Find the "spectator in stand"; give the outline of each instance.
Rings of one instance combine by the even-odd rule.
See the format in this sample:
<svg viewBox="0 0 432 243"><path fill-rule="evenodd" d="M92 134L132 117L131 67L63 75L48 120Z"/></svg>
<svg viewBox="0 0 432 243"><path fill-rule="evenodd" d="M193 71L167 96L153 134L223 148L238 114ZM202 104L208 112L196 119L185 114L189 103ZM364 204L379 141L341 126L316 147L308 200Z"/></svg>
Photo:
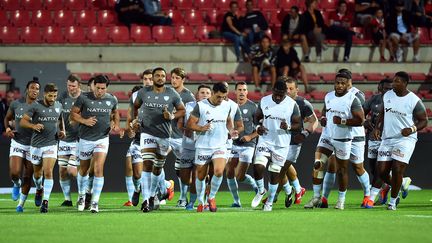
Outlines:
<svg viewBox="0 0 432 243"><path fill-rule="evenodd" d="M252 71L252 78L255 85L255 92L261 92L261 74L266 71L270 73L271 79L271 88L276 81L276 70L275 65L276 53L271 46L271 38L265 35L261 40L259 44L252 46L250 55L251 59Z"/></svg>
<svg viewBox="0 0 432 243"><path fill-rule="evenodd" d="M432 17L432 0L426 0L424 8L425 8L425 11L426 15Z"/></svg>
<svg viewBox="0 0 432 243"><path fill-rule="evenodd" d="M345 0L341 0L338 2L338 6L337 10L332 12L329 17L329 26L325 32L327 39L338 40L346 42L345 43L343 62L348 62L350 57L350 53L352 45L352 38L356 33L351 30L352 20L352 15L347 12L347 4ZM338 61L337 55L334 55L334 61Z"/></svg>
<svg viewBox="0 0 432 243"><path fill-rule="evenodd" d="M308 84L307 74L304 66L301 62L296 51L293 46L293 42L288 39L283 39L281 45L276 56L276 68L279 76L289 76L297 79L299 76L302 81L304 85L305 94L310 92L314 89Z"/></svg>
<svg viewBox="0 0 432 243"><path fill-rule="evenodd" d="M372 32L372 37L374 44L379 46L380 56L380 61L382 62L386 62L385 53L385 49L388 48L390 52L390 47L388 46L387 35L385 28L385 20L383 10L379 9L377 9L374 17L371 22Z"/></svg>
<svg viewBox="0 0 432 243"><path fill-rule="evenodd" d="M387 21L386 20L387 25L386 29L389 34L389 39L391 43L391 60L395 60L398 62L402 62L403 58L403 51L400 44L405 44L412 45L414 54L413 58L413 62L420 62L418 53L420 44L419 40L419 36L416 29L414 29L412 25L411 16L410 12L405 10L403 1L398 1L396 5L395 10L389 17Z"/></svg>
<svg viewBox="0 0 432 243"><path fill-rule="evenodd" d="M144 24L146 21L146 15L144 10L144 6L141 0L117 0L115 6L115 10L116 10L119 21L119 22L123 23L129 27L130 27L131 24Z"/></svg>
<svg viewBox="0 0 432 243"><path fill-rule="evenodd" d="M238 15L238 2L234 1L230 1L230 11L224 14L221 30L223 38L224 38L234 43L234 48L236 57L238 62L244 62L244 59L241 53L240 47L242 47L245 56L249 56L248 55L250 51L250 47L247 40L247 33L242 32L242 28L240 19Z"/></svg>
<svg viewBox="0 0 432 243"><path fill-rule="evenodd" d="M247 10L246 14L242 19L243 26L244 30L248 35L248 39L249 45L252 45L260 41L265 34L264 30L265 32L268 28L268 24L267 21L264 16L260 11L256 10L254 10L253 0L247 0L246 3L246 10Z"/></svg>
<svg viewBox="0 0 432 243"><path fill-rule="evenodd" d="M377 9L381 8L380 1L376 0L355 0L355 14L357 23L364 27L368 26L372 19Z"/></svg>
<svg viewBox="0 0 432 243"><path fill-rule="evenodd" d="M141 0L144 6L144 8L146 15L146 24L155 25L170 25L172 24L172 20L166 13L162 12L160 0Z"/></svg>
<svg viewBox="0 0 432 243"><path fill-rule="evenodd" d="M289 40L294 43L300 43L302 48L305 63L306 62L310 62L308 54L309 53L309 49L306 37L303 31L303 16L299 14L299 8L296 6L292 6L290 11L284 18L282 24L281 30L282 36L282 40Z"/></svg>
<svg viewBox="0 0 432 243"><path fill-rule="evenodd" d="M426 14L423 1L419 0L412 0L411 7L411 12L413 19L413 25L416 27L426 27L430 28L432 25L432 17L427 15Z"/></svg>
<svg viewBox="0 0 432 243"><path fill-rule="evenodd" d="M320 63L322 59L321 55L323 47L326 48L324 44L325 37L323 33L325 28L326 28L323 17L321 13L318 9L318 0L306 0L306 4L307 10L303 14L304 28L303 28L307 38L308 42L315 44L317 60L315 60ZM305 57L305 59L309 59L310 50Z"/></svg>
<svg viewBox="0 0 432 243"><path fill-rule="evenodd" d="M12 90L8 90L5 95L5 97L0 100L0 134L4 132L6 128L4 126L4 120L7 112L11 103L16 99L15 96L15 92Z"/></svg>

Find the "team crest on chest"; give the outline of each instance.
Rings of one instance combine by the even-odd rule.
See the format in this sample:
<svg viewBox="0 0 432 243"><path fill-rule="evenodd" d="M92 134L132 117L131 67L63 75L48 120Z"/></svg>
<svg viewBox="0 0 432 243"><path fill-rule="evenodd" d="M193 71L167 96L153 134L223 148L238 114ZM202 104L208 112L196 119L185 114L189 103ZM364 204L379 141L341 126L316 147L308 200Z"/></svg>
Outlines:
<svg viewBox="0 0 432 243"><path fill-rule="evenodd" d="M111 105L111 101L106 101L106 103L109 107Z"/></svg>
<svg viewBox="0 0 432 243"><path fill-rule="evenodd" d="M243 109L243 114L247 114L248 113L248 109Z"/></svg>
<svg viewBox="0 0 432 243"><path fill-rule="evenodd" d="M60 111L60 109L59 108L55 108L56 113L59 113Z"/></svg>
<svg viewBox="0 0 432 243"><path fill-rule="evenodd" d="M164 96L164 100L167 101L169 100L169 96Z"/></svg>

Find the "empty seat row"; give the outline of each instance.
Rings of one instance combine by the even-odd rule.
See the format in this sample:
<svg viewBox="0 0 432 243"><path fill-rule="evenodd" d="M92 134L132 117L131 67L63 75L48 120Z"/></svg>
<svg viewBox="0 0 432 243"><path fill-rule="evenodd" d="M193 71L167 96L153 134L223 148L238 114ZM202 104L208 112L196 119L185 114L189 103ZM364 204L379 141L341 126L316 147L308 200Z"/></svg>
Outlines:
<svg viewBox="0 0 432 243"><path fill-rule="evenodd" d="M64 9L71 10L76 10L106 8L113 7L116 0L56 0L0 0L0 10L18 10L22 9L29 10L60 10Z"/></svg>

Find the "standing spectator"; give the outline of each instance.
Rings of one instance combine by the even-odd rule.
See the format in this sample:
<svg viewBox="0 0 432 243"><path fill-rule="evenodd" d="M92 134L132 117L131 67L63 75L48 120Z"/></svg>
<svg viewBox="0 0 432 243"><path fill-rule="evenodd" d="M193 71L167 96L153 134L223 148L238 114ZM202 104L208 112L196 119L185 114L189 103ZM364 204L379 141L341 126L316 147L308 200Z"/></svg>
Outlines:
<svg viewBox="0 0 432 243"><path fill-rule="evenodd" d="M314 89L310 86L308 84L307 74L304 66L301 62L295 49L294 49L292 41L288 39L283 39L281 45L276 56L276 68L279 76L287 76L292 77L296 79L300 76L304 86L305 93L308 93Z"/></svg>
<svg viewBox="0 0 432 243"><path fill-rule="evenodd" d="M344 54L343 61L348 62L350 57L350 53L352 45L352 39L355 34L351 29L352 21L352 15L347 12L347 4L345 0L340 0L338 3L338 9L330 14L329 19L329 26L326 31L326 35L327 39L339 40L345 42ZM336 62L338 58L337 55L333 55ZM336 47L335 50L336 52Z"/></svg>
<svg viewBox="0 0 432 243"><path fill-rule="evenodd" d="M418 54L420 44L419 40L419 36L416 30L413 32L412 30L414 29L412 25L411 16L410 12L406 11L404 8L404 2L399 0L396 5L395 10L389 17L387 24L387 33L390 33L389 37L391 44L391 52L392 60L396 59L397 62L402 62L403 58L403 51L400 45L405 44L412 45L414 54L413 58L413 62L420 62Z"/></svg>
<svg viewBox="0 0 432 243"><path fill-rule="evenodd" d="M381 7L380 5L380 1L374 0L355 0L355 14L357 23L364 27L368 26L372 19L374 15L376 10Z"/></svg>
<svg viewBox="0 0 432 243"><path fill-rule="evenodd" d="M306 0L306 4L307 10L303 15L304 23L304 31L306 35L308 42L311 42L315 44L317 58L316 61L319 62L322 60L321 55L324 44L325 37L323 33L326 26L325 25L323 17L321 13L318 9L318 0ZM305 59L309 59L309 52L305 57Z"/></svg>
<svg viewBox="0 0 432 243"><path fill-rule="evenodd" d="M4 127L4 122L5 117L10 105L15 99L15 94L13 90L8 90L6 93L5 98L1 99L0 102L0 134L4 132L6 129L6 127Z"/></svg>
<svg viewBox="0 0 432 243"><path fill-rule="evenodd" d="M172 24L172 20L166 13L162 12L160 0L141 0L144 6L144 8L146 15L146 22L147 24L156 25L170 25Z"/></svg>
<svg viewBox="0 0 432 243"><path fill-rule="evenodd" d="M276 81L276 73L275 62L276 54L271 45L271 40L269 36L264 36L261 40L259 44L254 45L251 49L251 55L252 74L252 78L255 85L255 91L260 92L261 90L261 75L264 70L270 72L271 78L271 88Z"/></svg>
<svg viewBox="0 0 432 243"><path fill-rule="evenodd" d="M424 7L425 9L425 14L428 16L432 17L432 0L426 0Z"/></svg>
<svg viewBox="0 0 432 243"><path fill-rule="evenodd" d="M230 1L230 11L224 14L223 21L221 28L222 36L226 39L234 43L234 48L236 57L238 62L242 62L245 60L241 54L240 47L242 47L245 55L246 56L249 54L250 50L247 39L247 34L241 31L242 28L238 14L238 3L235 1Z"/></svg>
<svg viewBox="0 0 432 243"><path fill-rule="evenodd" d="M116 10L119 22L123 23L129 27L130 27L130 25L135 23L138 24L144 24L146 20L146 14L144 10L144 6L141 0L117 0L115 6L115 10Z"/></svg>
<svg viewBox="0 0 432 243"><path fill-rule="evenodd" d="M411 12L413 19L413 25L416 27L426 27L430 28L432 25L432 21L431 23L432 17L427 15L426 14L424 4L422 0L412 0L411 7Z"/></svg>
<svg viewBox="0 0 432 243"><path fill-rule="evenodd" d="M246 15L242 18L244 31L248 34L248 37L249 45L252 45L256 43L261 40L261 38L265 35L264 31L268 29L268 25L267 21L264 16L260 11L256 10L254 10L253 0L247 0L246 3L246 11L247 9Z"/></svg>
<svg viewBox="0 0 432 243"><path fill-rule="evenodd" d="M292 6L290 11L284 18L282 24L281 30L282 36L282 41L287 39L294 43L300 43L302 48L305 63L306 62L310 62L308 54L309 53L309 49L306 37L303 31L303 16L299 14L299 8L296 6Z"/></svg>
<svg viewBox="0 0 432 243"><path fill-rule="evenodd" d="M385 50L387 46L390 49L388 46L387 38L387 34L385 28L385 19L383 15L383 10L379 9L377 9L374 17L371 22L372 31L373 31L372 37L374 44L379 46L380 54L380 59L381 63L386 61L385 54Z"/></svg>

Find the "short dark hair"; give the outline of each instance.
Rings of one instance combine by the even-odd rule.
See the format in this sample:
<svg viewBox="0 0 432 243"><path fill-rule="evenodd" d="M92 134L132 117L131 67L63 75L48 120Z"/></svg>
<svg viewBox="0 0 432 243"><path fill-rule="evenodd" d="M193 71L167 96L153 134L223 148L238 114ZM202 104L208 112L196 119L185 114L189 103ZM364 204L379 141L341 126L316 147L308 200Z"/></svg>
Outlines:
<svg viewBox="0 0 432 243"><path fill-rule="evenodd" d="M184 69L179 67L172 69L170 73L172 76L172 74L176 74L176 75L181 77L182 79L186 78L187 75Z"/></svg>
<svg viewBox="0 0 432 243"><path fill-rule="evenodd" d="M272 40L270 36L266 35L262 36L263 37L259 40L261 41L265 39L268 39L271 43Z"/></svg>
<svg viewBox="0 0 432 243"><path fill-rule="evenodd" d="M144 70L144 71L141 75L141 80L145 74L146 75L153 74L153 70L151 69L148 69Z"/></svg>
<svg viewBox="0 0 432 243"><path fill-rule="evenodd" d="M73 82L79 82L80 84L81 80L81 79L78 75L74 74L70 74L67 79L68 81Z"/></svg>
<svg viewBox="0 0 432 243"><path fill-rule="evenodd" d="M393 76L398 77L407 84L410 82L410 78L409 74L403 71L398 71L400 72L395 73L395 75Z"/></svg>
<svg viewBox="0 0 432 243"><path fill-rule="evenodd" d="M205 88L211 90L212 90L210 86L203 84L202 84L198 86L197 91L198 91L203 88Z"/></svg>
<svg viewBox="0 0 432 243"><path fill-rule="evenodd" d="M38 84L40 88L40 84L39 79L38 77L33 77L33 79L27 82L26 87L27 90L30 86L30 85L34 83L34 84Z"/></svg>
<svg viewBox="0 0 432 243"><path fill-rule="evenodd" d="M228 89L226 85L222 82L219 82L214 84L212 89L214 93L218 92L227 93L228 91Z"/></svg>
<svg viewBox="0 0 432 243"><path fill-rule="evenodd" d="M53 83L49 83L45 85L44 90L45 93L52 92L57 92L58 90L57 86Z"/></svg>
<svg viewBox="0 0 432 243"><path fill-rule="evenodd" d="M87 85L87 86L91 86L94 82L95 81L94 77L92 77L88 80Z"/></svg>
<svg viewBox="0 0 432 243"><path fill-rule="evenodd" d="M288 76L281 76L277 79L280 80L286 83L294 83L296 88L298 85L298 80L292 77Z"/></svg>
<svg viewBox="0 0 432 243"><path fill-rule="evenodd" d="M153 77L157 70L158 71L163 71L166 75L166 70L165 69L161 67L156 67L158 68L153 69L152 73Z"/></svg>
<svg viewBox="0 0 432 243"><path fill-rule="evenodd" d="M235 89L237 89L238 85L247 85L247 83L243 81L240 81L235 84Z"/></svg>
<svg viewBox="0 0 432 243"><path fill-rule="evenodd" d="M275 83L273 87L273 90L281 91L285 91L287 90L287 86L285 81L278 79Z"/></svg>
<svg viewBox="0 0 432 243"><path fill-rule="evenodd" d="M131 91L133 93L141 89L142 88L144 87L141 85L137 85L133 87Z"/></svg>
<svg viewBox="0 0 432 243"><path fill-rule="evenodd" d="M295 10L298 14L299 10L299 7L294 5L294 6L291 7L291 10Z"/></svg>
<svg viewBox="0 0 432 243"><path fill-rule="evenodd" d="M384 85L386 83L390 83L391 85L392 81L392 80L388 78L384 78L386 79L382 79L379 83L380 86Z"/></svg>
<svg viewBox="0 0 432 243"><path fill-rule="evenodd" d="M101 75L103 74L99 75L98 75L94 77L94 83L95 85L99 83L107 84L105 85L108 87L110 82L108 77L105 75Z"/></svg>
<svg viewBox="0 0 432 243"><path fill-rule="evenodd" d="M346 4L348 3L344 0L339 0L338 3L337 7L338 6L341 6L342 4Z"/></svg>
<svg viewBox="0 0 432 243"><path fill-rule="evenodd" d="M340 77L348 79L352 79L352 75L351 71L345 68L342 68L341 70L340 68L336 74L336 77Z"/></svg>
<svg viewBox="0 0 432 243"><path fill-rule="evenodd" d="M229 5L231 8L234 4L238 5L238 2L236 1L231 1Z"/></svg>

